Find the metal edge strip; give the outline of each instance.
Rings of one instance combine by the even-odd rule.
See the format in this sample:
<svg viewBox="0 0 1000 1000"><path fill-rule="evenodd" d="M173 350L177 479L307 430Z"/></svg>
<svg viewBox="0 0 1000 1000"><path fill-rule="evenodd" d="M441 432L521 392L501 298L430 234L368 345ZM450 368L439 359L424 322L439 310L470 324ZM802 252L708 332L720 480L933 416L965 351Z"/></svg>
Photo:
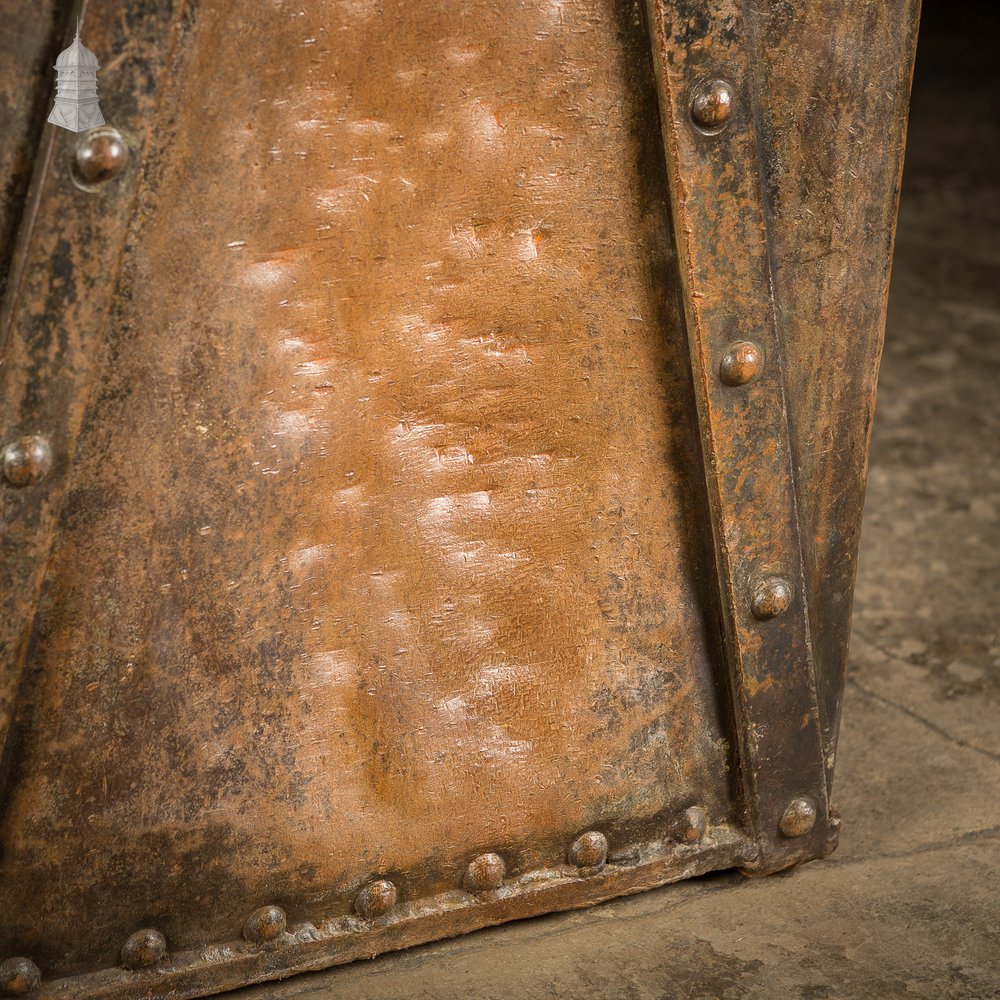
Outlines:
<svg viewBox="0 0 1000 1000"><path fill-rule="evenodd" d="M727 654L733 686L746 821L759 845L759 857L747 870L764 873L829 853L835 842L838 824L830 815L813 663L779 335L775 323L767 213L763 192L745 11L739 0L646 0L661 112L661 121L710 507Z"/></svg>
<svg viewBox="0 0 1000 1000"><path fill-rule="evenodd" d="M29 188L30 211L22 220L1 316L4 329L0 362L0 431L4 443L28 434L42 437L52 454L52 468L40 483L19 489L0 481L0 783L0 811L10 762L7 751L33 628L55 532L70 483L72 457L84 418L95 364L122 263L127 234L138 205L145 154L157 114L186 0L156 0L127 21L119 5L79 0L66 22L67 27L86 11L90 37L109 39L126 30L122 51L128 54L115 87L122 93L145 95L112 121L131 148L132 162L116 179L89 191L74 185L65 155L71 141L55 126L46 125L39 145L42 152ZM44 307L35 311L18 304L26 293Z"/></svg>
<svg viewBox="0 0 1000 1000"><path fill-rule="evenodd" d="M583 907L744 863L755 849L740 832L720 826L709 830L702 844L677 844L658 840L618 854L598 870L580 869L567 865L527 872L506 881L499 889L476 896L459 889L416 900L399 902L388 915L369 920L354 915L334 917L322 923L292 922L286 931L264 945L235 939L168 954L151 967L134 971L116 967L45 982L32 994L33 1000L126 1000L162 996L182 1000L325 968L465 933L513 920Z"/></svg>

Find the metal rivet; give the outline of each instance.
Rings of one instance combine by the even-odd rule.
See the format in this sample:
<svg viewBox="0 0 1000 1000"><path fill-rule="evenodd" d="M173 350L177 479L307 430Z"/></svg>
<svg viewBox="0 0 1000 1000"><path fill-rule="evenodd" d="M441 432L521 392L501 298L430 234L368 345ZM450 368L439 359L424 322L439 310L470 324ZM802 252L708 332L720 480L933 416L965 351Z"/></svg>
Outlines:
<svg viewBox="0 0 1000 1000"><path fill-rule="evenodd" d="M275 905L266 905L255 910L247 919L243 927L243 936L248 942L262 944L273 940L278 937L285 931L287 924L287 919L284 909Z"/></svg>
<svg viewBox="0 0 1000 1000"><path fill-rule="evenodd" d="M88 189L101 185L121 172L128 158L128 147L118 130L109 126L101 126L86 133L77 141L73 165L73 175L78 184Z"/></svg>
<svg viewBox="0 0 1000 1000"><path fill-rule="evenodd" d="M463 884L466 891L475 894L498 889L502 885L506 872L506 867L502 858L494 853L488 853L479 856L470 863L464 877Z"/></svg>
<svg viewBox="0 0 1000 1000"><path fill-rule="evenodd" d="M751 608L753 616L760 620L766 620L774 618L783 613L791 603L793 595L791 586L785 579L778 577L769 577L759 583L753 592L751 600Z"/></svg>
<svg viewBox="0 0 1000 1000"><path fill-rule="evenodd" d="M28 958L20 957L11 957L0 963L0 994L11 996L25 996L38 989L41 983L41 975L38 966Z"/></svg>
<svg viewBox="0 0 1000 1000"><path fill-rule="evenodd" d="M810 832L814 826L817 816L817 809L815 803L811 798L802 796L793 799L786 808L780 822L780 829L783 835L790 838L802 836Z"/></svg>
<svg viewBox="0 0 1000 1000"><path fill-rule="evenodd" d="M153 965L165 956L167 947L165 938L158 930L148 928L136 932L127 939L121 951L121 959L122 965L129 969L135 970Z"/></svg>
<svg viewBox="0 0 1000 1000"><path fill-rule="evenodd" d="M725 385L732 387L744 385L756 377L762 369L762 354L758 347L751 342L743 341L731 345L724 356L720 365L719 373L722 381Z"/></svg>
<svg viewBox="0 0 1000 1000"><path fill-rule="evenodd" d="M27 436L7 444L2 453L2 462L3 474L10 485L21 488L31 486L42 480L51 468L52 459L50 446L44 438L36 436Z"/></svg>
<svg viewBox="0 0 1000 1000"><path fill-rule="evenodd" d="M384 915L391 911L396 904L398 895L396 887L390 880L377 880L366 887L357 895L355 902L355 910L362 917L366 919L373 919Z"/></svg>
<svg viewBox="0 0 1000 1000"><path fill-rule="evenodd" d="M699 843L703 839L708 823L705 810L698 806L687 807L675 823L674 832L677 839L687 843Z"/></svg>
<svg viewBox="0 0 1000 1000"><path fill-rule="evenodd" d="M694 122L704 131L713 133L721 130L731 116L734 95L732 87L725 81L716 79L701 84L696 91L691 104L691 112Z"/></svg>
<svg viewBox="0 0 1000 1000"><path fill-rule="evenodd" d="M608 852L608 843L605 835L597 831L588 831L579 836L571 845L568 852L568 862L582 868L597 868L604 865Z"/></svg>

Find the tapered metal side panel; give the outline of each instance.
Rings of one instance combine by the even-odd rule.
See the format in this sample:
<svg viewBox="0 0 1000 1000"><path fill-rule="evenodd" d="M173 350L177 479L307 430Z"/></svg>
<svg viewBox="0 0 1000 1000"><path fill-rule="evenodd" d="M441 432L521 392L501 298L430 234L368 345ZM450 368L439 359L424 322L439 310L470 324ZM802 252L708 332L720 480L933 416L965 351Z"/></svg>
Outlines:
<svg viewBox="0 0 1000 1000"><path fill-rule="evenodd" d="M0 684L0 749L7 736L41 586L66 488L73 451L87 401L93 368L124 247L127 222L134 204L139 171L133 161L111 186L90 193L77 188L72 176L76 136L61 129L45 127L38 149L17 249L8 274L0 321L3 363L0 367L0 419L5 447L34 438L50 455L43 487L19 488L9 479L0 496ZM141 156L157 103L179 3L136 0L112 11L95 4L88 20L88 37L99 49L124 54L108 66L109 107L126 141ZM41 6L19 17L46 16ZM64 48L74 32L67 26L68 37L58 45Z"/></svg>
<svg viewBox="0 0 1000 1000"><path fill-rule="evenodd" d="M0 34L0 149L0 297L4 291L19 223L23 216L38 141L44 125L44 109L48 99L51 69L61 37L57 0L36 0L30 17L24 16L24 0L0 0L0 22L5 28Z"/></svg>
<svg viewBox="0 0 1000 1000"><path fill-rule="evenodd" d="M758 54L777 21L731 0L386 3L234 4L87 1L85 40L102 61L101 102L109 128L82 135L44 132L4 303L0 412L3 511L0 820L0 991L79 999L199 996L734 866L762 873L825 854L836 840L827 800L830 723L818 698L812 636L833 648L816 574L840 553L802 538L826 517L803 446L829 410L808 416L781 305L805 294L802 273L781 283L795 236L768 200L787 193L794 167L776 159L772 112L795 62ZM817 26L795 37L803 53L822 39Z"/></svg>
<svg viewBox="0 0 1000 1000"><path fill-rule="evenodd" d="M775 327L768 226L763 195L750 61L749 29L740 2L703 3L698 0L652 0L650 10L668 173L714 532L719 583L726 624L727 652L734 679L747 810L762 853L753 866L768 871L823 852L836 832L830 826L790 446L781 342ZM786 835L799 812L809 827L799 837Z"/></svg>
<svg viewBox="0 0 1000 1000"><path fill-rule="evenodd" d="M751 58L772 245L772 273L779 331L784 345L786 396L795 468L817 687L829 778L832 782L845 672L866 470L883 334L920 0L811 0L807 4L769 0L752 4Z"/></svg>

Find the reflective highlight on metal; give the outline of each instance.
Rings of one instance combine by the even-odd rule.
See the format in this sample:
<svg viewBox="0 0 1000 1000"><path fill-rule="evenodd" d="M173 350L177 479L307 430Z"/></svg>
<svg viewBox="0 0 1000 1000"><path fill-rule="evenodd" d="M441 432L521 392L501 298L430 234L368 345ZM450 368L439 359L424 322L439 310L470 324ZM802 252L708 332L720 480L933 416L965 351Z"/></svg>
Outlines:
<svg viewBox="0 0 1000 1000"><path fill-rule="evenodd" d="M760 374L763 362L760 350L756 345L748 341L744 341L732 345L727 351L720 365L720 377L724 384L731 387L741 386L749 382Z"/></svg>
<svg viewBox="0 0 1000 1000"><path fill-rule="evenodd" d="M733 108L734 95L732 87L725 81L716 79L703 83L696 91L691 103L691 112L694 122L704 131L714 134L723 128L730 119Z"/></svg>
<svg viewBox="0 0 1000 1000"><path fill-rule="evenodd" d="M674 831L677 838L686 843L693 844L700 843L706 833L708 822L705 812L701 807L693 806L686 809L676 822Z"/></svg>
<svg viewBox="0 0 1000 1000"><path fill-rule="evenodd" d="M86 188L96 187L117 176L123 169L128 159L128 148L118 129L108 126L103 126L85 133L77 142L74 153L73 170L74 179Z"/></svg>
<svg viewBox="0 0 1000 1000"><path fill-rule="evenodd" d="M577 838L570 846L567 858L570 864L587 869L599 868L605 864L608 854L608 842L606 837L603 833L596 831L588 831Z"/></svg>
<svg viewBox="0 0 1000 1000"><path fill-rule="evenodd" d="M37 990L41 983L41 975L37 966L29 959L22 957L12 957L0 963L0 995L13 997L28 996Z"/></svg>
<svg viewBox="0 0 1000 1000"><path fill-rule="evenodd" d="M243 935L246 940L253 943L260 944L275 940L285 931L287 924L287 918L284 910L280 907L273 905L266 905L254 911L246 921L243 928Z"/></svg>
<svg viewBox="0 0 1000 1000"><path fill-rule="evenodd" d="M163 934L157 930L146 928L138 931L131 935L122 947L121 956L121 962L124 967L131 970L136 970L154 965L166 956L167 950L167 944Z"/></svg>
<svg viewBox="0 0 1000 1000"><path fill-rule="evenodd" d="M39 483L50 472L52 461L51 449L46 439L38 436L26 436L5 446L2 452L2 468L4 477L9 485L18 488L25 488Z"/></svg>
<svg viewBox="0 0 1000 1000"><path fill-rule="evenodd" d="M762 621L775 618L787 611L793 599L793 591L788 581L780 577L769 577L758 584L754 589L751 602L751 609L755 618Z"/></svg>
<svg viewBox="0 0 1000 1000"><path fill-rule="evenodd" d="M506 865L502 858L494 853L488 853L479 856L471 862L464 876L463 887L469 892L475 894L498 889L503 883L506 873Z"/></svg>
<svg viewBox="0 0 1000 1000"><path fill-rule="evenodd" d="M389 914L397 903L398 894L396 886L390 880L377 880L366 887L357 895L355 902L355 912L364 919L375 919Z"/></svg>
<svg viewBox="0 0 1000 1000"><path fill-rule="evenodd" d="M791 801L782 816L780 824L780 829L783 835L790 838L796 838L808 834L814 827L817 817L817 808L815 802L807 797L798 797Z"/></svg>

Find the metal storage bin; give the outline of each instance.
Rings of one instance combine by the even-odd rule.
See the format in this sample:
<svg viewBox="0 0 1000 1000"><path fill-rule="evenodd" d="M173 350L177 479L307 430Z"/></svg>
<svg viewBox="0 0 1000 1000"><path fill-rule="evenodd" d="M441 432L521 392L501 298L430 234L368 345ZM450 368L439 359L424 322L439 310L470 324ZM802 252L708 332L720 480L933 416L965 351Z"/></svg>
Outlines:
<svg viewBox="0 0 1000 1000"><path fill-rule="evenodd" d="M0 215L6 277L0 393L4 454L0 712L2 746L0 987L41 998L194 997L731 867L764 874L829 853L837 840L830 791L916 21L916 2L812 4L594 0L409 4L363 0L248 4L89 0L84 37L104 65L98 79L106 127L77 136L40 124L54 54L73 36L69 22L50 33L51 2L5 10L16 43L4 65L7 199Z"/></svg>

